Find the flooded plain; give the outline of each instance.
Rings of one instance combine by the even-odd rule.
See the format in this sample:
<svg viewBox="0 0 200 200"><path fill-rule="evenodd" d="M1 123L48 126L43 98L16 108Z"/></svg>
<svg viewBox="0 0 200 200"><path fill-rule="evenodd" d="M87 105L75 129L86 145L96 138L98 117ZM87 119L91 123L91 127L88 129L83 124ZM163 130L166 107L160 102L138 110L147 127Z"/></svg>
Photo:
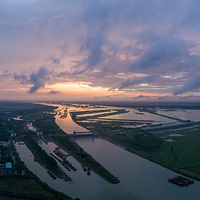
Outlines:
<svg viewBox="0 0 200 200"><path fill-rule="evenodd" d="M139 120L148 122L152 122L152 124L158 124L162 123L163 124L168 123L172 123L177 122L176 120L172 119L171 119L157 115L146 112L139 112L138 110L131 108L122 108L124 109L128 111L130 111L129 112L122 114L115 115L103 117L101 117L101 119L105 119L126 120L133 120L139 121Z"/></svg>
<svg viewBox="0 0 200 200"><path fill-rule="evenodd" d="M175 110L160 109L156 111L158 112L156 113L166 115L172 117L178 118L184 120L199 121L200 121L200 110L187 110L189 109L185 110L187 109L181 110L180 109L178 110L179 109Z"/></svg>

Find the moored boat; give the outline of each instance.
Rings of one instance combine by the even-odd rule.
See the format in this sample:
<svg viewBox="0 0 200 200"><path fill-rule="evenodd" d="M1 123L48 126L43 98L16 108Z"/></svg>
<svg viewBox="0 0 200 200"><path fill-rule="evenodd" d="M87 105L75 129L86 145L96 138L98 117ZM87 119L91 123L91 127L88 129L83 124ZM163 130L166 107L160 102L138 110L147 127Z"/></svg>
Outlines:
<svg viewBox="0 0 200 200"><path fill-rule="evenodd" d="M89 166L87 170L87 175L90 175L91 174L91 170Z"/></svg>
<svg viewBox="0 0 200 200"><path fill-rule="evenodd" d="M48 170L47 169L47 173L55 180L57 177L52 171Z"/></svg>
<svg viewBox="0 0 200 200"><path fill-rule="evenodd" d="M84 171L87 171L87 168L83 163L82 167Z"/></svg>
<svg viewBox="0 0 200 200"><path fill-rule="evenodd" d="M187 186L194 183L194 181L190 179L188 179L184 177L180 176L175 176L177 177L169 178L168 181L170 182L177 185L182 186Z"/></svg>

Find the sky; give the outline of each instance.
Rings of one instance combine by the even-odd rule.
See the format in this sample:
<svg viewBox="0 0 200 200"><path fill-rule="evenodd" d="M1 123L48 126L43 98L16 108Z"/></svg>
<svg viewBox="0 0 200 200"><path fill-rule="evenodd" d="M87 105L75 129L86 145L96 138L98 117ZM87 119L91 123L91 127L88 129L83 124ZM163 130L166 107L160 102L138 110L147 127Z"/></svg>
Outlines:
<svg viewBox="0 0 200 200"><path fill-rule="evenodd" d="M0 93L0 100L51 100L74 101L200 101L200 0L79 0L0 0L0 78L1 82Z"/></svg>

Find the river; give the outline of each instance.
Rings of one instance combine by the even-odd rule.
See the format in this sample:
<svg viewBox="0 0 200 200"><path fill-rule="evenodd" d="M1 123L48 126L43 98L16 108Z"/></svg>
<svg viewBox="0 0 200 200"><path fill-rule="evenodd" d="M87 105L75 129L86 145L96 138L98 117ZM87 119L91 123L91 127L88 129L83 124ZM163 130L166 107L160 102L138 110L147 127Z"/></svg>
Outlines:
<svg viewBox="0 0 200 200"><path fill-rule="evenodd" d="M131 153L101 138L77 138L77 143L89 153L98 161L112 173L120 179L120 183L115 185L109 183L97 175L93 171L89 177L82 169L80 164L70 156L69 159L76 168L78 169L77 172L70 172L66 171L69 176L73 179L74 183L70 184L59 179L54 180L48 176L45 169L36 162L33 162L33 157L25 145L16 145L22 159L27 165L29 169L41 178L41 180L45 182L55 189L65 193L74 198L78 197L84 200L122 200L120 199L129 200L138 200L142 199L147 200L167 200L171 199L182 200L189 200L187 199L200 200L200 195L199 190L200 186L200 182L196 181L194 184L187 187L179 187L168 182L167 179L178 174L152 162L137 155ZM82 130L80 126L73 122L69 114L61 123L59 119L55 121L63 130L67 130L71 124L80 130ZM47 145L43 143L41 144L42 148L49 153L52 153L56 145L50 141ZM66 125L63 121L66 120L67 124Z"/></svg>

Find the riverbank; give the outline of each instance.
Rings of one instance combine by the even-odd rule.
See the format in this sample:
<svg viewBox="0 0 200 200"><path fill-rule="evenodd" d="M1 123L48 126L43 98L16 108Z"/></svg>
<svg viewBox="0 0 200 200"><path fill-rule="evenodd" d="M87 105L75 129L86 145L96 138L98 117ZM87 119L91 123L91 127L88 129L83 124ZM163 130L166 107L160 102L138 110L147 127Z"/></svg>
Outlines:
<svg viewBox="0 0 200 200"><path fill-rule="evenodd" d="M81 116L77 118L75 117L77 116L79 112L74 112L70 112L70 114L73 120L80 119L78 120L91 119L102 117L104 117L111 116L121 114L128 113L129 111L122 109L109 109L111 110L106 110L106 111L110 111L113 110L113 112L107 113L98 114L98 112L96 111L91 112L93 111L88 112L90 113L86 112L80 112L81 113L94 114L94 115L82 117ZM105 112L105 110L103 111Z"/></svg>
<svg viewBox="0 0 200 200"><path fill-rule="evenodd" d="M26 145L31 152L33 153L34 157L35 160L48 170L50 170L60 178L65 180L66 181L72 181L70 177L58 166L56 161L43 150L42 149L35 141L31 136L32 135L27 134L27 138L26 136L23 140Z"/></svg>
<svg viewBox="0 0 200 200"><path fill-rule="evenodd" d="M141 112L145 112L156 115L170 119L175 120L179 122L184 122L187 120L183 120L178 118L172 117L165 115L157 113L156 110L151 109L151 110L147 108L137 108L137 110L139 110Z"/></svg>
<svg viewBox="0 0 200 200"><path fill-rule="evenodd" d="M71 155L79 162L82 164L87 165L85 166L92 168L90 169L107 181L113 184L116 184L120 182L119 179L112 174L104 167L98 162L89 154L85 151L76 143L71 141L71 138L61 137L52 136L52 141L66 151Z"/></svg>
<svg viewBox="0 0 200 200"><path fill-rule="evenodd" d="M180 169L180 170L171 166L164 164L163 165L160 161L152 159L150 155L145 151L142 152L141 150L139 151L132 147L127 145L127 144L121 141L119 141L113 138L111 138L107 136L98 135L98 137L108 141L112 143L129 152L135 154L144 158L165 168L166 168L175 172L183 175L189 177L198 181L200 181L200 176L196 175L195 173L189 172L183 169Z"/></svg>

